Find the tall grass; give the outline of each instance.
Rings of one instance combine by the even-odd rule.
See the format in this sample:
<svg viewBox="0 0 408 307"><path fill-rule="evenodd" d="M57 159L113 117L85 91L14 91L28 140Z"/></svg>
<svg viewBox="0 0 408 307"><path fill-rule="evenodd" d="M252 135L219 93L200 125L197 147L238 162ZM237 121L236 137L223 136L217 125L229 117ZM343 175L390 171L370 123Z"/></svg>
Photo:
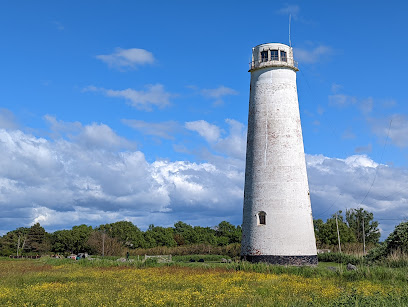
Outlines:
<svg viewBox="0 0 408 307"><path fill-rule="evenodd" d="M178 262L188 262L192 260L196 261L203 260L205 261L203 262L220 262L224 259L230 259L230 257L223 255L184 255L180 256L173 256L172 259L173 261Z"/></svg>
<svg viewBox="0 0 408 307"><path fill-rule="evenodd" d="M225 306L407 306L408 302L407 272L405 268L400 269L384 268L379 270L372 268L349 272L342 269L343 265L339 265L340 269L334 272L321 267L295 267L273 266L260 263L255 264L244 262L225 264L203 264L198 268L187 267L185 263L162 264L157 267L87 267L98 262L84 260L54 259L4 261L0 260L0 306L208 306L212 305ZM102 264L125 264L114 260L102 259L97 263ZM128 263L136 266L142 263Z"/></svg>
<svg viewBox="0 0 408 307"><path fill-rule="evenodd" d="M206 244L184 245L173 247L162 246L151 248L145 248L147 249L140 248L132 250L129 250L130 255L134 256L141 255L168 255L170 254L174 256L191 255L198 255L196 254L205 255L226 255L232 258L239 257L241 247L239 243L231 244L225 246L214 246Z"/></svg>
<svg viewBox="0 0 408 307"><path fill-rule="evenodd" d="M342 243L341 245L341 249L342 253L350 255L359 256L361 256L360 257L364 255L364 248L362 243ZM337 253L339 252L339 248L338 245L333 245L319 244L317 249L328 249L332 252ZM376 245L371 243L367 244L365 249L367 254L371 249L372 249L376 247Z"/></svg>
<svg viewBox="0 0 408 307"><path fill-rule="evenodd" d="M329 277L338 278L345 281L362 281L366 280L388 282L408 282L408 267L391 268L393 267L375 265L371 266L361 264L357 264L357 270L353 271L348 271L345 264L338 264L334 270L330 270L325 266L309 267L311 266L290 266L272 265L265 263L252 263L245 261L236 261L229 264L208 262L200 263L181 262L188 258L180 257L176 261L169 263L159 263L152 258L145 262L139 261L130 261L122 262L106 259L100 259L90 260L84 259L80 260L44 258L37 260L44 264L55 266L62 266L66 265L90 267L100 268L117 267L142 268L159 267L189 267L207 270L216 270L254 272L259 273L280 275L285 274L304 277L304 278ZM218 256L206 258L209 259L218 259ZM196 255L197 258L203 255Z"/></svg>
<svg viewBox="0 0 408 307"><path fill-rule="evenodd" d="M318 267L300 266L302 267L270 265L263 263L251 263L243 261L244 262L237 262L226 265L226 269L240 271L256 272L260 273L277 274L287 274L300 276L308 278L313 277L337 277L343 280L348 281L368 280L375 281L400 282L408 283L408 268L403 268L396 269L383 266L376 266L358 265L356 270L352 271L348 271L345 265L340 264L334 271L330 270L326 267L316 266Z"/></svg>
<svg viewBox="0 0 408 307"><path fill-rule="evenodd" d="M56 266L72 265L73 266L96 267L102 268L105 267L133 267L137 268L150 267L161 266L155 261L145 261L147 262L139 261L123 261L125 262L114 260L115 259L96 258L92 260L87 259L75 260L71 259L67 259L41 258L40 261L45 264Z"/></svg>
<svg viewBox="0 0 408 307"><path fill-rule="evenodd" d="M408 267L408 254L403 252L399 250L393 250L387 257L381 261L382 265L383 265L394 268L401 268Z"/></svg>
<svg viewBox="0 0 408 307"><path fill-rule="evenodd" d="M365 263L364 257L340 253L332 252L328 253L324 253L318 254L318 261L327 262L333 262L345 264L352 263L350 264L356 265Z"/></svg>

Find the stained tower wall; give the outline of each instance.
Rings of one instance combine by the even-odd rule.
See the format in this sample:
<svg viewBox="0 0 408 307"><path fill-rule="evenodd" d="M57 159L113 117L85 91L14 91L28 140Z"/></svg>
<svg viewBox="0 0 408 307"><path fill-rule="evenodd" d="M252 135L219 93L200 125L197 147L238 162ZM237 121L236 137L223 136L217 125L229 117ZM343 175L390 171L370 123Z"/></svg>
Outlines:
<svg viewBox="0 0 408 307"><path fill-rule="evenodd" d="M286 264L317 264L316 248L307 175L300 118L296 82L296 76L297 66L293 59L293 53L291 47L281 44L264 44L254 48L252 62L250 66L251 77L245 183L243 222L242 257L252 261L263 261ZM276 54L275 50L286 52L286 58L272 60L270 53ZM267 60L260 54L266 50L269 52Z"/></svg>

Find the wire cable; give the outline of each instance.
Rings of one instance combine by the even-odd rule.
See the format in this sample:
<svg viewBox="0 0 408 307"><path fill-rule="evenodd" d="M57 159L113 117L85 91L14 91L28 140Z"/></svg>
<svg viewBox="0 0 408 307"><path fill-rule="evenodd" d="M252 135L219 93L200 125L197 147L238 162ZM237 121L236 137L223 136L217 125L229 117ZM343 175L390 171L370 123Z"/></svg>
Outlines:
<svg viewBox="0 0 408 307"><path fill-rule="evenodd" d="M383 157L384 153L388 140L391 127L392 121L392 119L391 118L388 130L387 136L383 149L380 159L380 163L377 165L375 175L369 189L368 190L366 194L363 199L358 206L359 207L361 206L371 191L372 188L374 184L379 170L379 165L380 167Z"/></svg>

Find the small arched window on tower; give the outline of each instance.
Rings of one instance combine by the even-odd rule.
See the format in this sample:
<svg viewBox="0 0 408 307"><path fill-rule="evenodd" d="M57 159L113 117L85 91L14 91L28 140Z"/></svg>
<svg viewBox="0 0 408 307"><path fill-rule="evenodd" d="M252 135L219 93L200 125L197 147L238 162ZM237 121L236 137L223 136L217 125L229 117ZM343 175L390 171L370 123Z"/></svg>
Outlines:
<svg viewBox="0 0 408 307"><path fill-rule="evenodd" d="M279 59L278 50L271 50L271 61L278 61Z"/></svg>
<svg viewBox="0 0 408 307"><path fill-rule="evenodd" d="M281 50L280 53L281 61L287 62L287 53L286 52Z"/></svg>
<svg viewBox="0 0 408 307"><path fill-rule="evenodd" d="M267 62L268 60L268 51L262 51L261 54L261 61L263 62Z"/></svg>
<svg viewBox="0 0 408 307"><path fill-rule="evenodd" d="M260 211L259 213L258 211L258 225L266 225L266 213L264 211Z"/></svg>

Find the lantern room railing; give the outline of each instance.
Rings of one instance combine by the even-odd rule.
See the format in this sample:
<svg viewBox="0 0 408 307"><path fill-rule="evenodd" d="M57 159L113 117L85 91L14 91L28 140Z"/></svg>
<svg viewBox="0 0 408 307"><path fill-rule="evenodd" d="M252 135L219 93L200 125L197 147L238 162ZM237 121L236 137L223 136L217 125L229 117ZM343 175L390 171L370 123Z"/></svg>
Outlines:
<svg viewBox="0 0 408 307"><path fill-rule="evenodd" d="M260 59L253 61L252 60L249 64L249 71L260 68L267 67L289 67L295 69L296 71L300 70L298 68L298 62L293 60L294 59L287 58L286 61L272 60Z"/></svg>

